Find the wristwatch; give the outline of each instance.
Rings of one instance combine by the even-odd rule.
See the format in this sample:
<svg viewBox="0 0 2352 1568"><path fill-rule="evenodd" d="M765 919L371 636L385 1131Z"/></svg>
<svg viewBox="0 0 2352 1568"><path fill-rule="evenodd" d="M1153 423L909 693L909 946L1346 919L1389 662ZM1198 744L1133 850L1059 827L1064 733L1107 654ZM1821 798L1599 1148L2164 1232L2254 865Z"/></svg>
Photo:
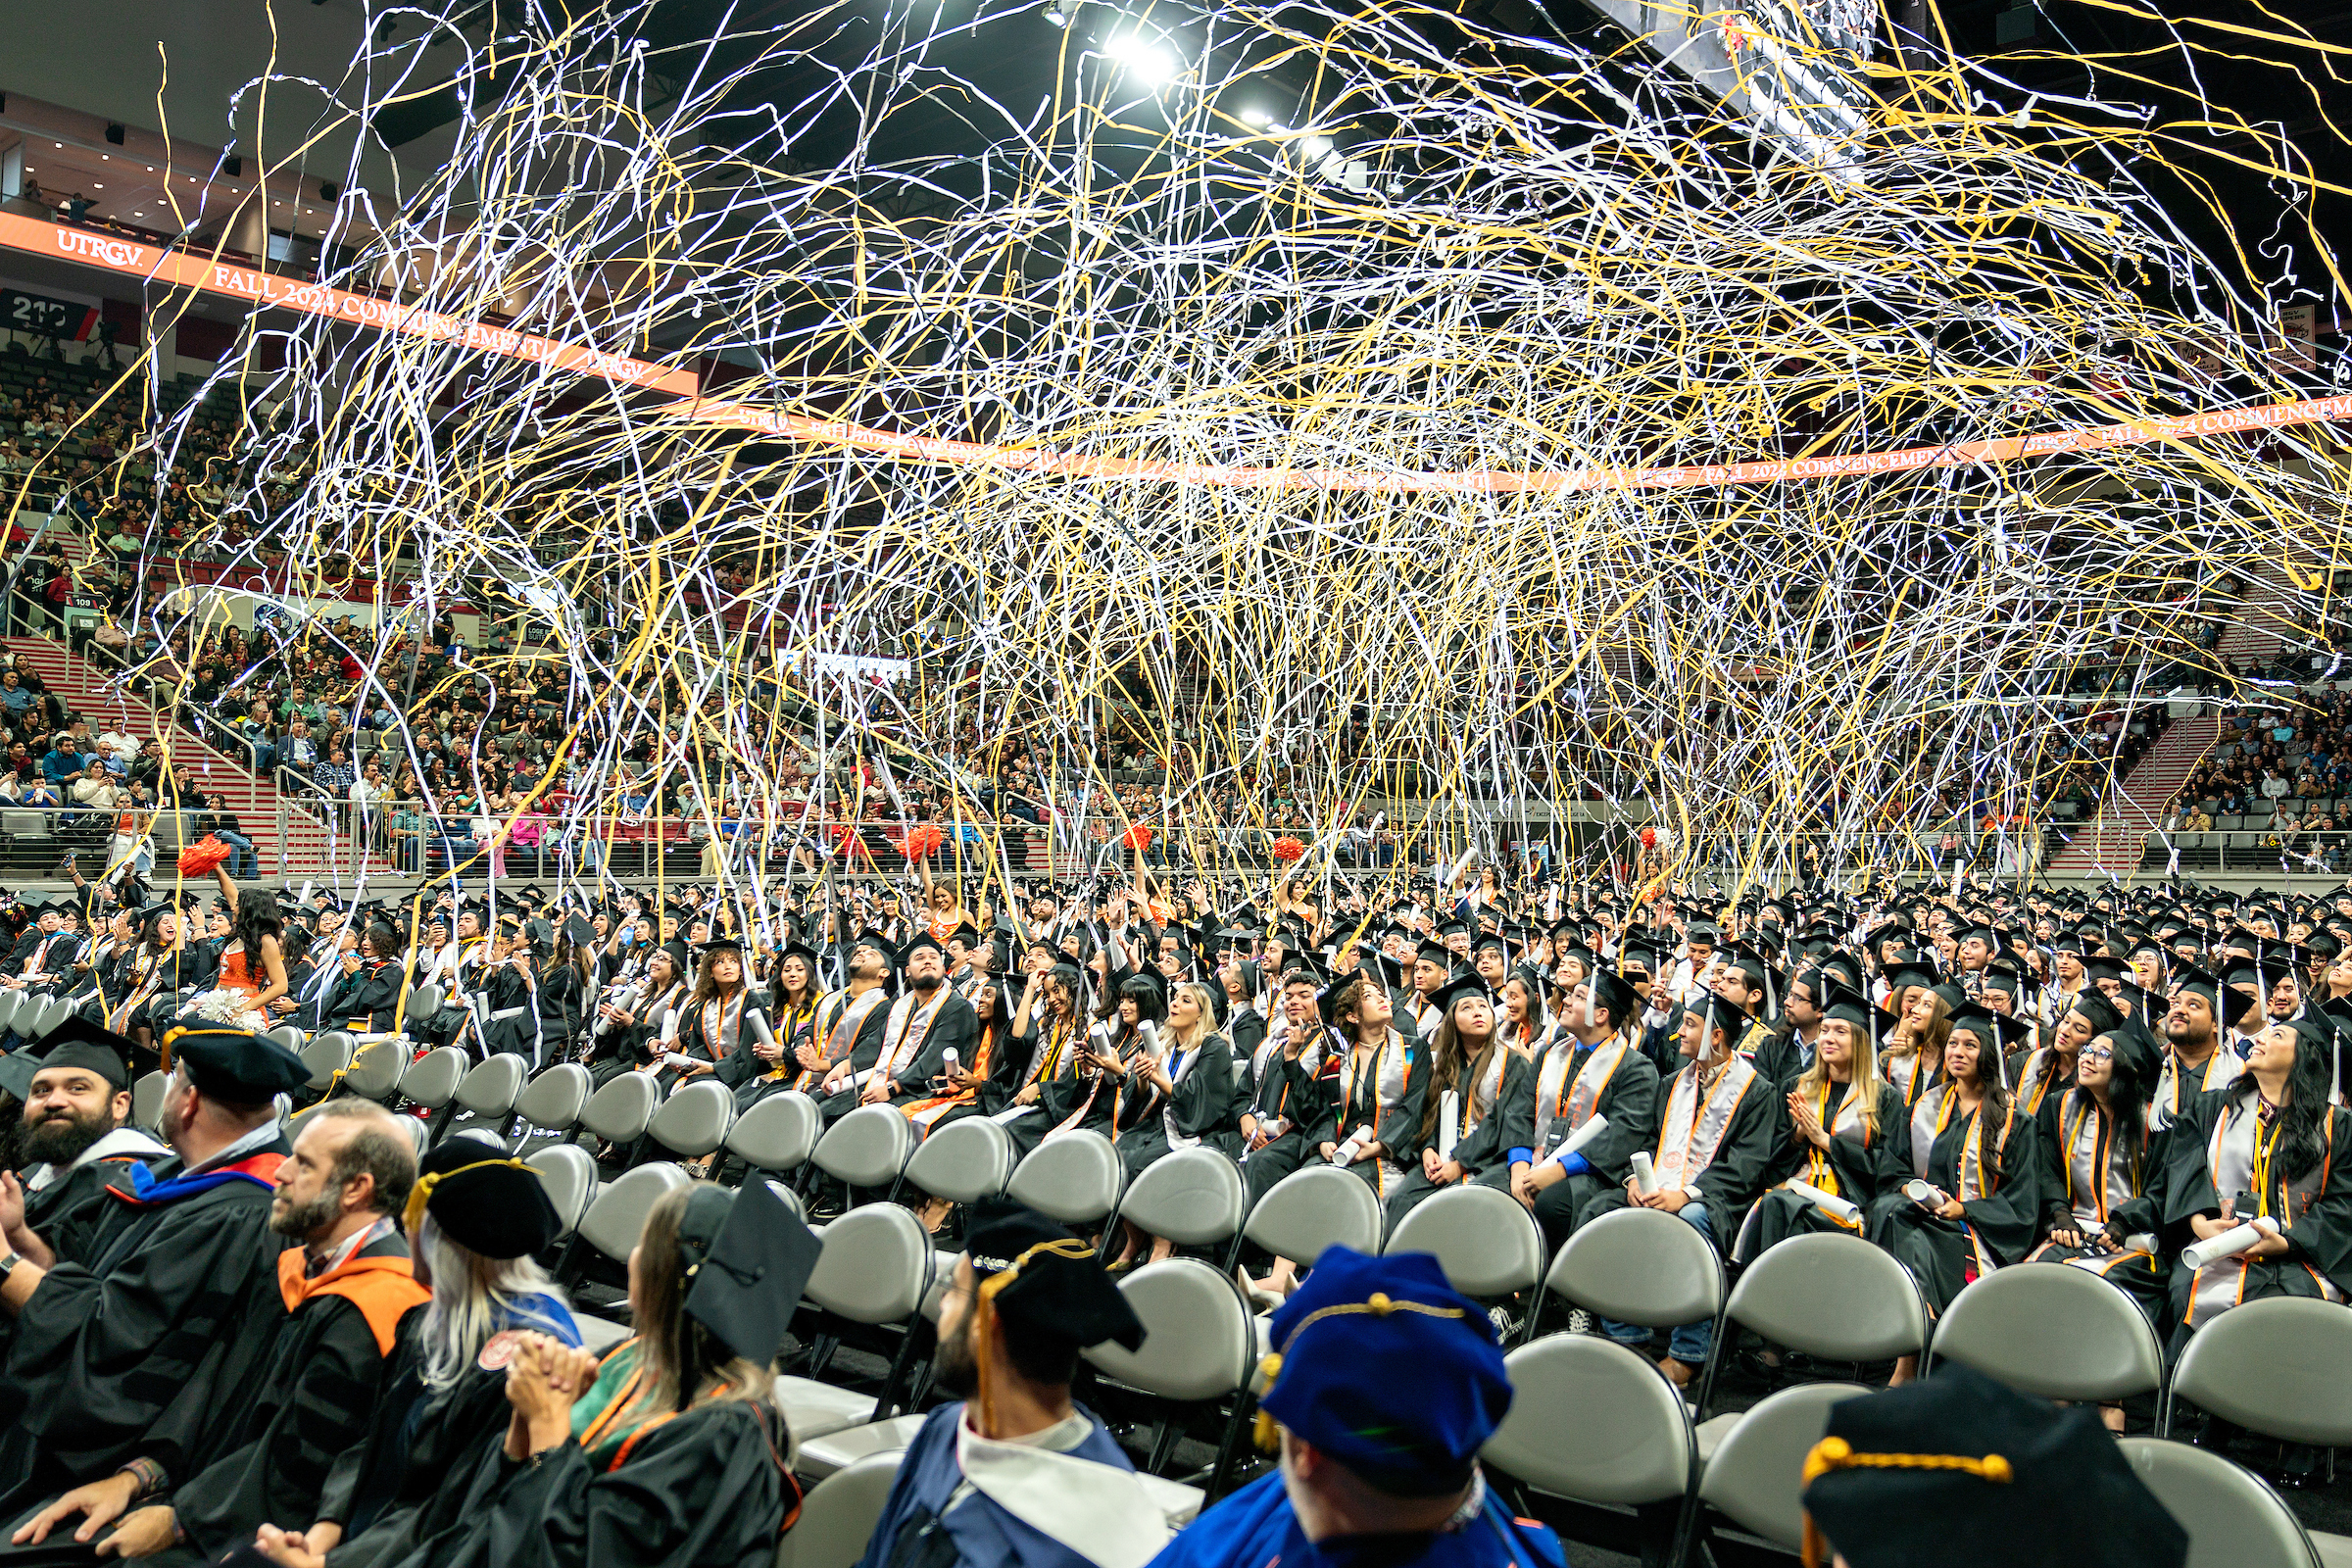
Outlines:
<svg viewBox="0 0 2352 1568"><path fill-rule="evenodd" d="M0 1281L5 1281L22 1260L21 1254L12 1248L4 1257L0 1257Z"/></svg>

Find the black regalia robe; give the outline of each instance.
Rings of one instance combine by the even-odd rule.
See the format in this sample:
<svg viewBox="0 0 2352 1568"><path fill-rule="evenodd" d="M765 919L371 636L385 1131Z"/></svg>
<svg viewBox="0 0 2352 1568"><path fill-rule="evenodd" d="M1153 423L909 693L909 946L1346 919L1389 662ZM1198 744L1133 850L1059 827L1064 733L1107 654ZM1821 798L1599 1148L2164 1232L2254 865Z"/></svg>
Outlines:
<svg viewBox="0 0 2352 1568"><path fill-rule="evenodd" d="M1840 1231L1859 1236L1865 1231L1869 1206L1913 1178L1910 1128L1900 1090L1881 1079L1842 1085L1825 1078L1811 1099L1830 1140L1827 1151L1797 1137L1792 1125L1769 1174L1770 1188L1760 1198L1742 1226L1733 1254L1744 1264L1789 1235ZM1849 1201L1864 1213L1849 1223L1787 1186L1797 1181ZM1865 1095L1874 1102L1878 1125L1874 1131L1862 1115Z"/></svg>
<svg viewBox="0 0 2352 1568"><path fill-rule="evenodd" d="M1869 1238L1904 1263L1918 1282L1933 1313L1938 1314L1970 1280L2026 1259L2041 1224L2040 1160L2036 1123L2011 1101L1986 1121L1985 1108L1961 1112L1955 1088L1947 1083L1933 1092L1913 1120L1914 1170L1931 1185L1963 1201L1964 1218L1947 1220L1916 1202L1899 1190L1884 1194L1870 1207L1867 1220Z"/></svg>
<svg viewBox="0 0 2352 1568"><path fill-rule="evenodd" d="M1172 1045L1163 1065L1172 1082L1173 1094L1165 1095L1132 1077L1121 1106L1121 1120L1126 1124L1117 1142L1117 1150L1132 1178L1174 1148L1203 1145L1230 1153L1219 1141L1229 1121L1234 1094L1231 1049L1223 1036L1209 1031L1188 1053Z"/></svg>
<svg viewBox="0 0 2352 1568"><path fill-rule="evenodd" d="M1352 1045L1340 1063L1331 1122L1311 1140L1318 1151L1322 1142L1343 1145L1359 1130L1368 1129L1383 1151L1378 1155L1358 1154L1346 1167L1372 1186L1384 1200L1397 1190L1408 1173L1407 1160L1419 1146L1420 1129L1425 1116L1428 1070L1427 1050L1419 1038L1391 1027L1369 1060L1361 1059Z"/></svg>
<svg viewBox="0 0 2352 1568"><path fill-rule="evenodd" d="M2273 1297L2296 1297L2341 1303L2352 1301L2352 1111L2332 1106L2321 1121L2320 1156L2300 1170L2288 1170L2268 1138L2258 1113L2259 1099L2249 1084L2242 1092L2218 1096L2205 1106L2203 1120L2177 1126L2164 1195L2168 1218L2218 1214L2224 1198L2251 1193L2258 1212L2276 1220L2289 1246L2284 1252L2259 1258L2230 1257L2214 1260L2192 1273L2183 1266L2173 1270L2170 1304L2176 1327L2176 1354L2195 1329L2233 1305ZM2242 1202L2232 1209L2235 1219L2246 1220Z"/></svg>
<svg viewBox="0 0 2352 1568"><path fill-rule="evenodd" d="M1462 1182L1508 1191L1512 1162L1526 1159L1534 1140L1536 1069L1521 1054L1497 1045L1477 1085L1462 1093L1452 1158L1462 1171ZM1428 1177L1422 1163L1423 1149L1442 1150L1444 1128L1432 1121L1428 1138L1413 1141L1403 1178L1386 1200L1387 1223L1391 1231L1415 1206L1443 1188ZM1444 1092L1431 1084L1425 1096Z"/></svg>
<svg viewBox="0 0 2352 1568"><path fill-rule="evenodd" d="M88 1262L65 1262L48 1271L18 1316L0 1387L0 1470L9 1490L0 1499L0 1519L11 1520L78 1484L104 1478L142 1453L159 1459L170 1473L182 1474L204 1449L220 1411L256 1375L268 1339L248 1330L284 1316L274 1270L280 1242L267 1229L276 1167L291 1152L282 1134L218 1170L181 1181L175 1157L152 1166L151 1200L135 1198L137 1167L115 1178L107 1201L120 1206L94 1226Z"/></svg>
<svg viewBox="0 0 2352 1568"><path fill-rule="evenodd" d="M1630 1172L1630 1155L1644 1146L1657 1122L1660 1082L1655 1066L1629 1031L1594 1046L1586 1046L1563 1032L1558 1042L1537 1059L1534 1152L1539 1164L1556 1154L1594 1114L1606 1117L1607 1128L1578 1152L1592 1169L1565 1177L1539 1190L1532 1207L1552 1251L1572 1235L1579 1215L1595 1197L1621 1189Z"/></svg>

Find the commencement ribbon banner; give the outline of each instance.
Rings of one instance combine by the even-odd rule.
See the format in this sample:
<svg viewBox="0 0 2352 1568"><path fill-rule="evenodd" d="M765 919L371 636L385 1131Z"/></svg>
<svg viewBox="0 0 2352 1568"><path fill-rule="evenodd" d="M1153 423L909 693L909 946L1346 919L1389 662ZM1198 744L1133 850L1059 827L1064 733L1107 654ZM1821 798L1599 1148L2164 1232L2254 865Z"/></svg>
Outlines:
<svg viewBox="0 0 2352 1568"><path fill-rule="evenodd" d="M1381 471L1349 468L1247 466L1116 458L906 435L846 421L817 419L733 402L702 399L697 373L371 296L283 277L186 251L0 213L0 247L75 262L127 275L464 348L677 396L667 414L707 427L738 429L807 444L845 447L921 463L1060 476L1254 490L1314 490L1398 494L1425 493L1545 494L1722 487L1858 476L1988 464L2352 418L2352 394L1899 450L1721 465L1612 466L1551 470Z"/></svg>

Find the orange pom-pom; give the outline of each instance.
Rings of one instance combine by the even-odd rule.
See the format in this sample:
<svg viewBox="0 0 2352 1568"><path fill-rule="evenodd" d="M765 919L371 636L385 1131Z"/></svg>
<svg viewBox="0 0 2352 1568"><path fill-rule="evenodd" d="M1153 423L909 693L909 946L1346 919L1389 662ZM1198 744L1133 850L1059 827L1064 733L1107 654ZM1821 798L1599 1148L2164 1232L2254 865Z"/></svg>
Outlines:
<svg viewBox="0 0 2352 1568"><path fill-rule="evenodd" d="M921 823L910 826L906 831L904 846L904 854L907 859L925 858L939 850L945 841L944 831L935 823Z"/></svg>
<svg viewBox="0 0 2352 1568"><path fill-rule="evenodd" d="M1124 835L1121 842L1124 848L1139 851L1149 851L1154 836L1154 830L1149 825L1139 823L1131 826Z"/></svg>
<svg viewBox="0 0 2352 1568"><path fill-rule="evenodd" d="M1286 835L1276 839L1271 847L1274 857L1287 862L1295 862L1302 859L1306 847L1296 837Z"/></svg>
<svg viewBox="0 0 2352 1568"><path fill-rule="evenodd" d="M177 868L182 876L194 877L208 874L228 858L232 853L231 847L211 833L197 841L184 847L178 856Z"/></svg>

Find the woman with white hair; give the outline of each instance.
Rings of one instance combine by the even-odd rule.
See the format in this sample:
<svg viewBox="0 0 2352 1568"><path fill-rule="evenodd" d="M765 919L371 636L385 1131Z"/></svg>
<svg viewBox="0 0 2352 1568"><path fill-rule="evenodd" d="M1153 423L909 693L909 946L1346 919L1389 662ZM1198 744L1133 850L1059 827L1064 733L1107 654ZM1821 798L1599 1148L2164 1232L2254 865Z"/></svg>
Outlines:
<svg viewBox="0 0 2352 1568"><path fill-rule="evenodd" d="M471 1528L463 1510L466 1483L481 1455L497 1445L511 1421L506 1370L526 1333L577 1347L581 1339L561 1291L531 1257L555 1239L561 1223L536 1175L519 1162L470 1139L450 1139L424 1154L406 1213L415 1274L433 1293L420 1331L409 1337L400 1353L406 1361L378 1407L367 1441L338 1458L321 1492L319 1518L301 1533L263 1526L257 1547L285 1568L368 1568L399 1561L438 1537Z"/></svg>

